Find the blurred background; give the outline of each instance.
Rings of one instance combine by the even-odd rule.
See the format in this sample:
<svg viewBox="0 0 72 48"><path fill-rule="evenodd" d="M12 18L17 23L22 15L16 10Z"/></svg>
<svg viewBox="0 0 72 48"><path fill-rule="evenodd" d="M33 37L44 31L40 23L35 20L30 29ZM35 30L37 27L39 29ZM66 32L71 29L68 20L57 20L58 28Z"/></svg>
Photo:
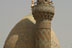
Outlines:
<svg viewBox="0 0 72 48"><path fill-rule="evenodd" d="M31 7L30 9L31 4L31 0L0 0L0 48L3 48L4 43L8 35L11 30L15 25L18 21L19 21L25 16L31 15ZM54 2L55 10L55 15L52 22L52 27L58 38L61 46L61 48L72 48L72 37L71 39L72 35L72 0L51 0Z"/></svg>

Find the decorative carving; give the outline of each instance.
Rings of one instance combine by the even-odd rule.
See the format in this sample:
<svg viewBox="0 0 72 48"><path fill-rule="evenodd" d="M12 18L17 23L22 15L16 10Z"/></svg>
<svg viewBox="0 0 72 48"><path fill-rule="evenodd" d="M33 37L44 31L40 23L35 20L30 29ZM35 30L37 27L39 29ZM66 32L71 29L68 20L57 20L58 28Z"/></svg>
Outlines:
<svg viewBox="0 0 72 48"><path fill-rule="evenodd" d="M50 47L55 48L59 48L58 44L55 44L57 43L53 40L50 39L52 39L51 36L51 20L53 19L54 15L54 5L53 7L51 3L53 3L49 1L51 0L37 0L37 5L34 5L32 8L32 12L33 16L36 21L36 25L35 29L36 27L35 36L36 36L35 39L36 43L35 41L36 45L35 43L35 48L52 48Z"/></svg>
<svg viewBox="0 0 72 48"><path fill-rule="evenodd" d="M37 20L41 20L45 19L52 20L52 19L54 15L54 6L47 4L41 4L39 5L35 5L32 9L32 13L35 19Z"/></svg>

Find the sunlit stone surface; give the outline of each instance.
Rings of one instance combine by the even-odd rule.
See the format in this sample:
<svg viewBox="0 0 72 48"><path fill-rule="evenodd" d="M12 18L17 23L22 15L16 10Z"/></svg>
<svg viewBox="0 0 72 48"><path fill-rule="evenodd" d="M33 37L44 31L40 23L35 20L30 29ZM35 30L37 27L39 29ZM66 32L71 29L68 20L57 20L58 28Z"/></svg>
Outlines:
<svg viewBox="0 0 72 48"><path fill-rule="evenodd" d="M22 18L21 21L18 22L11 31L9 35L8 34L8 38L7 38L5 43L4 48L35 48L34 45L35 47L34 34L35 30L34 29L35 21L33 17L34 16L24 16L23 20ZM51 48L60 48L59 43L57 39L53 30L51 30Z"/></svg>

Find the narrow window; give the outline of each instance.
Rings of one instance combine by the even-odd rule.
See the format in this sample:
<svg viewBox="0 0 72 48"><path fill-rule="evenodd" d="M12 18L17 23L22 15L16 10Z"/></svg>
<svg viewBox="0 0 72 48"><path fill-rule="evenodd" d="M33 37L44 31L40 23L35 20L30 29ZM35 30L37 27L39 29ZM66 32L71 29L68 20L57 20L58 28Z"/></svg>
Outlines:
<svg viewBox="0 0 72 48"><path fill-rule="evenodd" d="M46 0L45 0L46 2L48 1Z"/></svg>

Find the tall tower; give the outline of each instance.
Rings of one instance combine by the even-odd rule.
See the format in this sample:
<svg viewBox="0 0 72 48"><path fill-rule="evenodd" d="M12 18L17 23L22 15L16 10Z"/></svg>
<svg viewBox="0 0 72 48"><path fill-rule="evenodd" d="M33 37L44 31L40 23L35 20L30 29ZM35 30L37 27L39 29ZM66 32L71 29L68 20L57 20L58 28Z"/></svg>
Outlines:
<svg viewBox="0 0 72 48"><path fill-rule="evenodd" d="M37 4L32 7L32 12L33 16L36 21L36 22L35 26L36 24L35 31L35 48L60 48L59 47L56 43L55 47L53 45L55 44L52 43L51 34L51 22L53 18L54 14L54 6L52 5L52 1L48 0L37 0ZM52 47L52 46L53 46L54 47Z"/></svg>

